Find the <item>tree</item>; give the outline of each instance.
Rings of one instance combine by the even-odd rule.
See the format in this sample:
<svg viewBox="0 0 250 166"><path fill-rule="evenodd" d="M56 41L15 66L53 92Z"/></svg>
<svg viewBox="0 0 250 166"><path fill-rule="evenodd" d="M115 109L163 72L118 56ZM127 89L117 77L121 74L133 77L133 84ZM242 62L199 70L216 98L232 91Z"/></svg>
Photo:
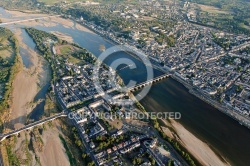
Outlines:
<svg viewBox="0 0 250 166"><path fill-rule="evenodd" d="M168 160L167 166L173 166L174 165L174 161L170 159L171 160Z"/></svg>
<svg viewBox="0 0 250 166"><path fill-rule="evenodd" d="M242 85L238 85L236 89L237 92L241 92L243 90L243 86Z"/></svg>
<svg viewBox="0 0 250 166"><path fill-rule="evenodd" d="M95 165L94 161L92 161L88 163L87 166L94 166Z"/></svg>
<svg viewBox="0 0 250 166"><path fill-rule="evenodd" d="M154 160L153 158L151 162L153 166L156 164L155 158Z"/></svg>
<svg viewBox="0 0 250 166"><path fill-rule="evenodd" d="M134 158L132 164L135 165L136 165L136 162Z"/></svg>
<svg viewBox="0 0 250 166"><path fill-rule="evenodd" d="M173 47L175 44L175 39L173 35L169 35L171 36L166 37L167 44L171 47Z"/></svg>
<svg viewBox="0 0 250 166"><path fill-rule="evenodd" d="M75 141L76 144L79 148L82 144L81 141L79 139Z"/></svg>
<svg viewBox="0 0 250 166"><path fill-rule="evenodd" d="M87 154L85 153L84 154L83 152L82 157L84 160L87 156Z"/></svg>

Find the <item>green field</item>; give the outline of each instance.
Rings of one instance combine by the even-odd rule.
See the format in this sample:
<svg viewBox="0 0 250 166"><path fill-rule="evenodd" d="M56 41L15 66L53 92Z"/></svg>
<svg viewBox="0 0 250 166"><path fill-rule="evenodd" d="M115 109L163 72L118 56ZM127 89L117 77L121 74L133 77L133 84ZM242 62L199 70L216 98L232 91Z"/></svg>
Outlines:
<svg viewBox="0 0 250 166"><path fill-rule="evenodd" d="M80 63L80 60L70 55L68 58L68 61L71 63L76 64Z"/></svg>
<svg viewBox="0 0 250 166"><path fill-rule="evenodd" d="M52 5L58 2L64 2L64 0L38 0L38 2L42 2L49 5ZM67 0L69 1L71 0Z"/></svg>
<svg viewBox="0 0 250 166"><path fill-rule="evenodd" d="M59 46L60 53L58 54L64 59L68 59L68 62L75 64L77 64L81 62L81 60L71 55L73 52L74 54L74 51L78 50L78 49L70 45L61 45L63 46Z"/></svg>
<svg viewBox="0 0 250 166"><path fill-rule="evenodd" d="M67 45L63 46L61 46L60 49L61 54L64 55L68 54L72 52L72 50L71 46Z"/></svg>
<svg viewBox="0 0 250 166"><path fill-rule="evenodd" d="M198 4L198 5L201 9L203 11L216 14L229 14L229 12L221 9L213 6L205 5Z"/></svg>
<svg viewBox="0 0 250 166"><path fill-rule="evenodd" d="M242 23L240 23L240 27L242 27L242 28L250 30L250 26L248 26Z"/></svg>

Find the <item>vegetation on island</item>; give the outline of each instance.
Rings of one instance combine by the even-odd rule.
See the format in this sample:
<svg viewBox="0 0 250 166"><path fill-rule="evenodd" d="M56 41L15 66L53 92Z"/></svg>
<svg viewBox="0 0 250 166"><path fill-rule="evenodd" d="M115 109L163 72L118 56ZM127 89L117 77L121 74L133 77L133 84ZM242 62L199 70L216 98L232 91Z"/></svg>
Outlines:
<svg viewBox="0 0 250 166"><path fill-rule="evenodd" d="M13 152L11 145L7 145L6 148L8 157L9 165L15 166L19 166L20 164L20 162L17 157L15 153L16 152Z"/></svg>
<svg viewBox="0 0 250 166"><path fill-rule="evenodd" d="M54 83L57 78L57 74L58 70L60 67L60 65L58 65L58 60L62 60L60 59L66 60L70 63L76 64L81 62L82 61L88 62L94 64L95 60L94 56L87 50L74 43L68 43L67 41L59 39L58 37L53 34L49 33L33 28L25 28L26 31L31 37L35 43L37 48L49 63L52 70L52 82ZM56 52L58 53L53 52L53 48L55 50L56 47L60 47L60 53ZM73 71L68 72L73 74ZM55 57L58 56L57 58Z"/></svg>
<svg viewBox="0 0 250 166"><path fill-rule="evenodd" d="M38 30L34 28L25 28L26 32L31 36L36 45L36 46L41 53L43 54L46 59L50 62L52 61L52 57L51 44L56 43L60 40L54 34L48 33L47 32ZM45 39L47 38L48 40Z"/></svg>
<svg viewBox="0 0 250 166"><path fill-rule="evenodd" d="M2 113L7 109L10 107L11 101L11 95L13 87L12 86L15 76L18 72L20 70L21 64L21 58L19 54L19 47L17 39L15 38L13 33L9 30L5 28L0 27L0 40L1 38L0 47L0 85L3 86L2 93L0 93L1 98L0 99L0 112ZM1 51L6 51L4 50L10 50L13 54L9 56L11 57L4 57L4 53ZM8 43L7 45L3 43Z"/></svg>
<svg viewBox="0 0 250 166"><path fill-rule="evenodd" d="M37 48L41 53L44 57L49 63L52 70L52 80L55 81L56 77L56 68L55 63L53 57L52 48L53 44L60 42L59 43L63 42L59 39L53 34L38 30L34 28L25 28L26 31L31 37L35 43Z"/></svg>

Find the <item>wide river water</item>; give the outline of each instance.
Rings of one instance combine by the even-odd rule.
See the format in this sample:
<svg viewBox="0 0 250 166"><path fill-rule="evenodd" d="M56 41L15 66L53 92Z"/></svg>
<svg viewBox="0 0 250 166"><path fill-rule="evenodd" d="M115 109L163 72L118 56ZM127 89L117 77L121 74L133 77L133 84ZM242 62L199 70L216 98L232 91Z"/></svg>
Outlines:
<svg viewBox="0 0 250 166"><path fill-rule="evenodd" d="M200 139L205 142L215 151L227 159L232 165L243 166L249 165L250 161L250 130L241 125L237 122L201 100L189 93L187 89L175 80L170 78L153 85L149 93L141 102L142 104L147 110L157 112L157 111L170 112L179 112L182 114L182 118L178 122L180 123L188 130ZM87 49L98 57L102 53L99 49L101 44L108 48L113 45L103 38L93 33L78 30L74 27L66 27L58 23L57 25L52 27L38 26L33 26L35 28L49 32L56 31L70 35L73 38L74 42ZM137 68L132 70L128 68L120 69L124 66L119 66L117 71L124 80L125 84L132 80L139 82L145 81L146 79L145 65L140 61L125 52L121 52L110 55L105 61L107 64L111 64L115 60L122 58L127 58L131 60L135 63ZM25 31L22 31L23 42L31 48L34 49L34 44L31 39L27 35ZM21 55L26 66L31 65L25 50L21 51ZM2 8L0 8L0 13L2 17L11 18L11 16ZM38 95L42 98L47 90L46 86ZM13 30L22 27L21 25L13 25L8 27ZM163 73L154 69L154 75L157 76ZM43 105L38 108L43 110Z"/></svg>

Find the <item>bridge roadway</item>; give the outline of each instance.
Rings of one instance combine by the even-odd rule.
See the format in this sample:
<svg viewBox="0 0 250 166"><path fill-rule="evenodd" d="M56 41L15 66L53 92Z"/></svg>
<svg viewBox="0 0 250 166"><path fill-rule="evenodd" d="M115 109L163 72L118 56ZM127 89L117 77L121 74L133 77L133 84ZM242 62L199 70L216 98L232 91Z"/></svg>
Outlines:
<svg viewBox="0 0 250 166"><path fill-rule="evenodd" d="M133 87L128 88L129 91L135 91L141 89L141 88L146 86L157 82L166 78L170 76L170 74L166 74L159 76L155 78L148 80L137 85Z"/></svg>
<svg viewBox="0 0 250 166"><path fill-rule="evenodd" d="M42 17L34 18L22 20L12 21L10 22L0 23L0 26L13 24L18 23L30 21L39 20L49 18L55 17L59 17L61 15L52 15L54 16L50 16Z"/></svg>
<svg viewBox="0 0 250 166"><path fill-rule="evenodd" d="M41 125L49 121L52 121L58 118L62 117L66 117L67 115L67 113L63 111L62 112L53 116L37 121L29 124L19 129L17 129L8 133L2 134L0 136L0 142L4 140L5 139L10 136L15 135L25 130L27 130L39 125Z"/></svg>

